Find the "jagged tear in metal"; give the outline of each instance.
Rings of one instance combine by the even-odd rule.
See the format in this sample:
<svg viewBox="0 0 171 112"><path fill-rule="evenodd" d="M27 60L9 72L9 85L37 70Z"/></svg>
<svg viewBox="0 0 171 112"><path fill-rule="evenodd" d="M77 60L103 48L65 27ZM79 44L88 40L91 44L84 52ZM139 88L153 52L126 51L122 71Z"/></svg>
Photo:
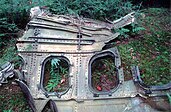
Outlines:
<svg viewBox="0 0 171 112"><path fill-rule="evenodd" d="M20 75L20 79L26 81L30 90L31 95L33 96L37 111L41 112L46 104L50 99L54 101L57 106L59 112L123 112L142 112L157 111L144 102L137 96L148 97L164 96L167 93L171 93L170 85L167 86L168 88L157 90L158 91L152 90L148 95L146 90L142 89L137 82L137 74L138 72L136 68L133 68L134 80L124 81L124 77L123 70L121 66L121 61L119 53L116 47L104 50L101 49L110 41L116 38L120 33L114 33L110 30L120 28L133 22L134 22L134 13L131 13L111 23L107 23L93 20L85 18L80 18L71 16L61 15L55 15L41 14L33 18L27 25L27 29L22 37L18 39L17 45L18 51L24 62L23 71ZM112 56L117 70L117 86L109 91L105 92L99 92L92 89L91 82L91 65L94 60L100 57L104 57L105 56ZM51 57L59 57L66 60L69 66L69 88L62 92L50 92L46 91L43 84L44 78L44 70L45 62ZM0 82L3 83L5 78L0 78L4 80ZM0 71L0 77L3 73Z"/></svg>

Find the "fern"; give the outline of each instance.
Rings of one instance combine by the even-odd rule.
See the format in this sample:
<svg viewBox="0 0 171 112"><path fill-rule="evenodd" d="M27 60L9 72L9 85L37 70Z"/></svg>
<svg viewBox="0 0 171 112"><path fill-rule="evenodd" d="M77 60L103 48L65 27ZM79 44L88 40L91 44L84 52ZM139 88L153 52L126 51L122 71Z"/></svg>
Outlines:
<svg viewBox="0 0 171 112"><path fill-rule="evenodd" d="M57 59L52 59L51 62L51 66L54 67L58 68L59 64L59 61L61 60Z"/></svg>
<svg viewBox="0 0 171 112"><path fill-rule="evenodd" d="M122 28L118 29L115 31L120 33L120 36L122 36L126 38L128 37L128 34L126 33L130 32L130 30L126 28Z"/></svg>
<svg viewBox="0 0 171 112"><path fill-rule="evenodd" d="M141 31L145 30L145 28L137 24L131 24L132 28L132 32L135 33L139 33L139 31Z"/></svg>
<svg viewBox="0 0 171 112"><path fill-rule="evenodd" d="M53 13L58 14L69 14L80 15L84 17L92 18L93 19L106 20L106 18L110 20L115 20L113 19L119 18L132 11L137 8L131 4L131 2L123 0L56 0L58 1L52 0L52 3L48 5L47 5Z"/></svg>
<svg viewBox="0 0 171 112"><path fill-rule="evenodd" d="M46 87L45 87L47 91L52 92L52 91L56 91L55 88L57 88L57 90L59 90L61 89L56 87L62 82L61 81L63 76L65 77L66 73L67 75L68 73L67 69L69 68L64 68L66 67L61 66L61 62L62 63L60 59L56 58L55 58L51 60L50 73L50 79L49 79Z"/></svg>
<svg viewBox="0 0 171 112"><path fill-rule="evenodd" d="M140 31L145 30L145 28L143 27L136 27L131 30L133 31L131 32L136 33Z"/></svg>

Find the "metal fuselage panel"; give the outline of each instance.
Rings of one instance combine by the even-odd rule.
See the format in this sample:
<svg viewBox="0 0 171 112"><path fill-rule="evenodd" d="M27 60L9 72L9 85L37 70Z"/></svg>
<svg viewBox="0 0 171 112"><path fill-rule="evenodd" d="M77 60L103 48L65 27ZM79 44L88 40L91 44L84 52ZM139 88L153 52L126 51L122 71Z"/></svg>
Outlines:
<svg viewBox="0 0 171 112"><path fill-rule="evenodd" d="M137 87L133 80L124 81L124 77L123 70L121 66L121 61L119 53L116 47L104 50L102 50L106 43L116 38L120 33L113 33L111 29L113 24L113 29L119 28L132 23L132 16L128 14L128 15L116 21L114 21L112 25L108 23L86 19L75 18L67 16L57 15L51 16L39 16L28 23L27 29L22 38L18 38L17 47L20 55L24 61L24 73L27 83L35 101L38 112L42 110L49 99L54 100L58 108L59 112L123 112L151 112L156 111L149 106L140 99L135 96L140 95L141 90ZM50 57L62 57L66 59L69 65L69 88L65 91L61 93L53 93L47 92L44 88L43 82L44 78L44 62ZM91 62L97 58L107 56L111 55L117 70L118 86L108 92L100 92L93 90L90 83L91 73Z"/></svg>

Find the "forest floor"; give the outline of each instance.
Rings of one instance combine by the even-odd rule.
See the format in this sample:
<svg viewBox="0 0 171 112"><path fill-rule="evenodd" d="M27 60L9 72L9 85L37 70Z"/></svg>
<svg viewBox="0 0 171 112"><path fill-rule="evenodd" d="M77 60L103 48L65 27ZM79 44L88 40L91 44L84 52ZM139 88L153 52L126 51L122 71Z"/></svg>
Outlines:
<svg viewBox="0 0 171 112"><path fill-rule="evenodd" d="M131 68L130 67L134 65L138 65L140 68L141 76L146 84L151 85L156 85L165 84L171 81L170 60L170 54L171 48L170 50L171 40L171 27L170 20L171 14L168 9L156 8L148 8L150 9L145 9L141 11L143 14L143 18L141 18L137 21L143 26L145 30L141 31L138 35L135 35L127 37L121 37L115 40L112 44L113 46L117 46L119 50L121 56L122 62L122 66L124 70L124 72L125 80L129 80L132 79L131 72L130 73ZM5 112L29 112L30 110L20 89L14 82L14 78L10 79L8 84L5 84L0 87L0 111Z"/></svg>
<svg viewBox="0 0 171 112"><path fill-rule="evenodd" d="M10 78L12 79L9 79L7 84L2 84L4 85L0 86L0 112L31 112L29 107L23 94L20 88L17 84L16 82L15 84L15 78Z"/></svg>
<svg viewBox="0 0 171 112"><path fill-rule="evenodd" d="M143 14L143 18L142 18L137 21L146 29L142 31L137 35L135 35L128 38L124 38L116 41L114 44L118 46L122 60L122 65L124 69L125 80L128 80L132 78L130 70L131 70L130 66L133 66L138 65L140 69L140 74L143 79L144 83L148 85L157 85L166 84L170 82L171 81L170 60L170 54L171 48L170 50L171 40L171 25L170 20L171 14L168 9L154 8L148 8L150 9L146 9L142 10Z"/></svg>

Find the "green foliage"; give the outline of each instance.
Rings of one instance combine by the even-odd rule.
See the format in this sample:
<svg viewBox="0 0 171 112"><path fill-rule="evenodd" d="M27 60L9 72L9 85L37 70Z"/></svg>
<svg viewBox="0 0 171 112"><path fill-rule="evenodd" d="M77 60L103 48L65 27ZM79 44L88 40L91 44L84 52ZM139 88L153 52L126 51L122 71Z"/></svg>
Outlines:
<svg viewBox="0 0 171 112"><path fill-rule="evenodd" d="M56 90L60 90L61 89L57 87L60 83L61 85L61 82L62 78L66 76L68 73L68 68L66 68L60 65L60 62L61 60L57 58L55 58L51 60L51 64L49 68L50 68L50 79L49 79L47 84L45 88L48 90L46 91L53 92Z"/></svg>
<svg viewBox="0 0 171 112"><path fill-rule="evenodd" d="M118 18L127 14L128 13L133 11L136 7L132 5L130 1L126 0L127 1L123 0L56 0L58 1L54 1L53 4L49 5L50 9L53 13L60 14L68 14L81 15L81 16L90 18L94 19L105 20L107 19L112 20Z"/></svg>
<svg viewBox="0 0 171 112"><path fill-rule="evenodd" d="M15 24L11 23L13 24L11 24L7 22L7 18L0 18L0 28L7 31L6 32L6 33L13 32L19 31L18 30ZM6 34L2 35L5 36L5 35ZM2 30L1 31L2 33ZM8 31L10 32L7 32Z"/></svg>
<svg viewBox="0 0 171 112"><path fill-rule="evenodd" d="M8 45L10 39L11 39L16 37L15 33L19 30L18 29L15 24L11 23L9 23L7 22L7 18L0 18L0 30L1 28L0 33L0 47L2 48ZM0 50L1 52L2 50L3 49ZM13 41L12 39L11 41Z"/></svg>
<svg viewBox="0 0 171 112"><path fill-rule="evenodd" d="M17 53L15 47L11 46L12 47L8 47L8 48L4 50L4 54L3 55L0 59L0 65L4 64L6 62L12 62L12 63L17 61L19 58L17 55Z"/></svg>
<svg viewBox="0 0 171 112"><path fill-rule="evenodd" d="M165 84L171 81L171 76L167 74L169 74L170 73L169 68L170 64L169 55L169 47L167 44L167 43L169 40L169 38L164 38L162 37L166 37L170 34L166 32L163 32L163 33L159 35L163 35L160 39L153 35L151 36L147 36L142 39L138 40L135 40L124 45L120 45L119 48L121 54L122 62L125 68L125 70L124 71L126 76L130 74L130 66L137 65L141 66L140 67L141 72L141 76L144 80L146 84L151 85L156 85ZM160 41L157 40L159 39Z"/></svg>
<svg viewBox="0 0 171 112"><path fill-rule="evenodd" d="M115 31L120 33L120 36L123 36L125 38L129 37L128 32L129 34L130 30L126 28L120 28Z"/></svg>
<svg viewBox="0 0 171 112"><path fill-rule="evenodd" d="M0 49L0 65L6 62L7 61L11 61L9 62L15 61L17 57L16 52L15 46L14 48L16 42L16 38L18 34L19 28L19 26L22 27L27 22L28 18L28 16L26 12L27 0L0 0ZM26 19L27 17L27 21Z"/></svg>
<svg viewBox="0 0 171 112"><path fill-rule="evenodd" d="M115 66L114 61L112 57L108 58L110 57L103 57L103 58L95 60L94 61L92 65L92 74L91 79L92 77L91 81L92 79L92 86L95 90L100 91L109 91L117 86L116 81L117 83L117 71Z"/></svg>
<svg viewBox="0 0 171 112"><path fill-rule="evenodd" d="M166 27L169 23L169 19L167 18L170 18L167 13L167 10L160 11L160 13L153 14L154 10L154 8L152 12L149 11L151 10L145 11L145 12L147 16L143 19L141 21L143 25L143 27L147 30L143 30L141 34L140 32L139 35L143 36L143 37L135 39L132 38L133 41L127 42L129 44L120 45L119 48L121 55L122 60L122 64L124 67L124 73L126 77L130 74L130 66L135 65L141 66L140 67L141 72L141 76L147 85L158 85L165 84L171 81L171 76L167 74L170 74L170 50L169 52L170 46L170 39L171 33L167 30L170 29Z"/></svg>
<svg viewBox="0 0 171 112"><path fill-rule="evenodd" d="M27 105L26 104L25 98L23 97L21 93L17 93L19 94L13 94L12 96L8 94L7 94L2 95L1 93L0 98L1 102L0 103L1 107L0 105L0 110L3 112L29 112L31 111Z"/></svg>
<svg viewBox="0 0 171 112"><path fill-rule="evenodd" d="M141 24L133 23L131 25L123 27L123 28L116 29L114 32L119 32L120 34L120 36L118 38L122 39L131 37L132 36L138 35L140 32L145 30L145 26L144 28Z"/></svg>
<svg viewBox="0 0 171 112"><path fill-rule="evenodd" d="M11 109L9 110L3 110L3 112L13 112Z"/></svg>
<svg viewBox="0 0 171 112"><path fill-rule="evenodd" d="M52 59L51 61L51 65L52 67L56 67L56 69L59 65L59 61L61 60L57 59Z"/></svg>
<svg viewBox="0 0 171 112"><path fill-rule="evenodd" d="M6 18L9 23L17 24L19 26L26 27L22 25L25 24L27 21L28 23L28 17L29 13L28 10L30 9L29 4L30 3L26 0L0 0L0 18Z"/></svg>
<svg viewBox="0 0 171 112"><path fill-rule="evenodd" d="M132 33L137 34L141 31L145 30L145 28L144 27L137 24L133 24L135 23L131 24L132 28Z"/></svg>
<svg viewBox="0 0 171 112"><path fill-rule="evenodd" d="M98 79L99 81L100 77L100 76L105 75L103 74L110 75L115 75L114 72L116 69L115 65L114 64L114 63L111 58L102 58L104 59L99 59L95 60L93 64L92 65L92 72L93 80L97 80Z"/></svg>

